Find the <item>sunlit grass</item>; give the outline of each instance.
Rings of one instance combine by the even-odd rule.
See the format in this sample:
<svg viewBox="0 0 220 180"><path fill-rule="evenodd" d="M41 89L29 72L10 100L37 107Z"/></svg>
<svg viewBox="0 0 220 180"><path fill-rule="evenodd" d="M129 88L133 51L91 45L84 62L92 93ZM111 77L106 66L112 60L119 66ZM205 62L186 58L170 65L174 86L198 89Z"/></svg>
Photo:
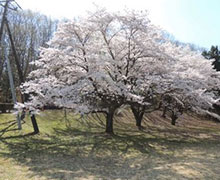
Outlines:
<svg viewBox="0 0 220 180"><path fill-rule="evenodd" d="M188 122L182 126L180 121L177 127L170 126L168 119L161 119L159 114L155 113L145 117L144 125L146 129L144 131L140 131L135 127L135 123L131 114L125 112L120 116L116 116L114 125L115 135L111 136L104 133L105 122L104 115L90 115L82 117L69 111L65 117L64 111L51 110L53 111L45 111L36 116L39 125L40 133L36 135L30 135L33 131L29 115L25 119L25 123L21 124L23 128L20 132L17 128L14 114L0 114L0 179L22 180L67 179L173 179L192 179L197 176L200 179L216 179L219 177L220 157L219 148L220 150L220 125L216 123L194 119L194 121L200 122L200 128L189 122L190 116L184 116L182 122Z"/></svg>

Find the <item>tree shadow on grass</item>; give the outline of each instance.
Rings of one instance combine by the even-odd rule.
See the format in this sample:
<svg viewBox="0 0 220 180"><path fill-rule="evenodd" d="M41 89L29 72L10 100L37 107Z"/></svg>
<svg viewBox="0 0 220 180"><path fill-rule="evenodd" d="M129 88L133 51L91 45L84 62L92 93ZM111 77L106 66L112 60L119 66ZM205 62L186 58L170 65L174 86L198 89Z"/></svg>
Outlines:
<svg viewBox="0 0 220 180"><path fill-rule="evenodd" d="M163 139L170 142L174 142L191 143L201 143L205 142L209 143L213 142L214 143L219 142L220 138L220 134L219 131L211 131L206 129L202 129L184 128L180 128L175 126L173 127L156 127L146 126L148 127L144 130L142 132L146 134L150 134L155 137L161 139Z"/></svg>
<svg viewBox="0 0 220 180"><path fill-rule="evenodd" d="M13 136L3 137L5 133L10 132L17 131L18 129L19 128L15 128L17 124L17 123L14 119L13 121L9 121L4 123L1 123L0 125L5 125L3 126L8 125L2 129L0 129L0 141L3 139L8 139L13 138L24 137L22 136ZM22 121L22 125L23 124L26 122Z"/></svg>
<svg viewBox="0 0 220 180"><path fill-rule="evenodd" d="M10 120L12 121L8 121L6 122L0 123L0 126L5 125L7 125L15 122L15 120Z"/></svg>
<svg viewBox="0 0 220 180"><path fill-rule="evenodd" d="M4 141L10 139L15 139L22 138L22 139L26 137L31 136L37 134L34 132L32 132L27 134L14 136L3 137L1 138L0 136L0 141L6 142ZM19 129L10 129L12 130L7 130L10 131L14 131Z"/></svg>
<svg viewBox="0 0 220 180"><path fill-rule="evenodd" d="M4 128L0 130L0 140L1 138L6 132L18 130L17 129L13 127L17 124L16 123L15 121L10 121L6 123L2 123L1 125L7 125L7 127L4 127Z"/></svg>
<svg viewBox="0 0 220 180"><path fill-rule="evenodd" d="M14 159L23 165L28 166L29 170L33 172L33 175L43 176L54 179L64 179L85 178L92 177L104 179L129 179L135 175L138 167L130 167L136 157L149 157L149 153L153 149L146 143L147 139L140 135L128 136L125 134L119 134L111 136L98 132L88 132L77 129L60 129L56 128L54 132L53 136L47 136L43 137L39 135L33 136L30 134L9 138L0 139L7 147L9 151L0 154L2 156ZM19 138L19 141L11 141L13 138Z"/></svg>
<svg viewBox="0 0 220 180"><path fill-rule="evenodd" d="M92 145L92 147L90 153L91 154L97 153L101 153L103 151L110 151L116 153L127 153L129 149L131 149L138 152L146 154L146 155L149 154L150 147L145 143L147 139L145 138L143 134L137 135L132 134L134 135L123 134L123 133L111 135L101 132L93 132L83 131L78 129L72 128L70 128L65 130L61 129L55 129L56 134L59 136L68 135L71 137L82 137L82 142L78 142L84 144L85 143L88 145Z"/></svg>
<svg viewBox="0 0 220 180"><path fill-rule="evenodd" d="M170 143L172 145L171 150L181 149L184 146L194 146L197 144L202 144L202 142L191 143L175 140L169 140L164 137L154 136L150 137L145 135L153 132L150 129L145 132L141 132L137 131L129 132L124 129L119 129L115 135L111 136L101 132L100 129L86 130L78 128L68 128L64 129L55 127L52 135L48 135L43 134L32 136L34 134L28 134L20 136L14 136L1 138L1 141L7 146L8 152L0 152L0 156L2 156L15 159L18 163L28 167L31 172L30 177L34 176L43 177L50 179L73 179L82 178L86 179L90 178L95 179L131 179L139 173L148 171L149 170L153 170L160 174L153 174L152 177L157 178L161 174L167 177L179 177L176 171L172 171L167 168L154 170L158 165L158 157L162 160L173 157L173 154L169 155L163 153L168 149L157 149Z"/></svg>

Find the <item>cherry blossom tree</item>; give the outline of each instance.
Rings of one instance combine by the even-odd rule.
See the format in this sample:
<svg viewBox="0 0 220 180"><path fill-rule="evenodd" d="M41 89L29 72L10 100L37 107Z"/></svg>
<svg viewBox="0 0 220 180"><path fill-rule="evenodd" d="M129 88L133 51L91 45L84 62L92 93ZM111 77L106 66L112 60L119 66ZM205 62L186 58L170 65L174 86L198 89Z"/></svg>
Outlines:
<svg viewBox="0 0 220 180"><path fill-rule="evenodd" d="M172 120L172 124L175 125L175 120L178 116L182 114L181 110L182 111L190 109L198 113L209 113L209 111L212 107L212 105L219 101L219 96L215 93L219 88L220 83L219 78L219 73L215 73L212 69L213 68L211 63L206 61L200 54L200 52L192 51L190 47L186 47L176 46L172 44L168 46L172 49L171 54L174 58L178 59L178 63L174 64L174 69L172 72L173 82L171 86L169 86L168 90L169 94L173 99L175 103L167 103L167 107L173 109L171 115ZM168 47L165 49L168 50ZM176 106L173 105L176 104Z"/></svg>
<svg viewBox="0 0 220 180"><path fill-rule="evenodd" d="M153 25L147 17L147 13L132 11L121 13L110 13L102 9L83 17L77 18L73 21L61 24L58 29L53 38L49 43L49 48L41 48L41 58L34 64L39 68L30 74L29 81L23 84L24 92L31 95L30 102L25 105L31 107L43 106L48 104L52 104L62 107L71 108L81 113L102 112L106 114L106 133L113 133L113 117L116 110L122 105L129 104L135 117L137 126L141 127L141 122L146 109L156 109L162 95L168 93L172 96L179 95L182 99L189 100L195 110L208 109L216 99L211 90L213 88L219 84L219 74L214 71L211 66L211 62L203 60L197 53L190 50L185 47L178 47L164 37L163 30Z"/></svg>

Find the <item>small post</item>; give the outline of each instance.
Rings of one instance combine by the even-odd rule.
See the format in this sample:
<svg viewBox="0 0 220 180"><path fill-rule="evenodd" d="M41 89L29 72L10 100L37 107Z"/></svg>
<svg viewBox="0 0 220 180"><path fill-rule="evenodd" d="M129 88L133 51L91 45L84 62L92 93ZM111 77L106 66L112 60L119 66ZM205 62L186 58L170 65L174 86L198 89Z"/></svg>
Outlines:
<svg viewBox="0 0 220 180"><path fill-rule="evenodd" d="M34 130L34 134L38 134L39 133L39 129L37 124L36 119L34 114L31 114L32 125L33 125Z"/></svg>

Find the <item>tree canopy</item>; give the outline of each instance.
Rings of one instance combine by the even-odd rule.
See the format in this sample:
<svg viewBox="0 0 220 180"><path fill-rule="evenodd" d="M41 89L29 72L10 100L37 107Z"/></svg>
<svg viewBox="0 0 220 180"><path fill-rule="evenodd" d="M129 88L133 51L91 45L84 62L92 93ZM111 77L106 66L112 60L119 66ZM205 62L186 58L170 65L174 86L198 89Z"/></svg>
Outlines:
<svg viewBox="0 0 220 180"><path fill-rule="evenodd" d="M49 43L49 47L41 49L40 59L34 63L37 69L31 73L27 82L23 84L24 93L31 94L30 102L25 105L31 107L43 106L49 104L53 104L60 107L72 108L81 113L98 112L102 112L106 114L106 132L113 133L113 117L116 110L122 105L130 105L134 113L142 118L143 114L147 108L155 108L155 104L163 100L163 95L168 94L186 107L189 103L193 111L200 112L205 112L219 99L211 90L219 88L220 83L219 73L213 70L211 62L202 57L198 52L193 51L188 47L183 47L173 43L164 36L164 31L153 25L145 12L132 11L120 13L110 13L102 9L91 13L84 17L79 17L72 21L60 24L57 31L52 39Z"/></svg>

